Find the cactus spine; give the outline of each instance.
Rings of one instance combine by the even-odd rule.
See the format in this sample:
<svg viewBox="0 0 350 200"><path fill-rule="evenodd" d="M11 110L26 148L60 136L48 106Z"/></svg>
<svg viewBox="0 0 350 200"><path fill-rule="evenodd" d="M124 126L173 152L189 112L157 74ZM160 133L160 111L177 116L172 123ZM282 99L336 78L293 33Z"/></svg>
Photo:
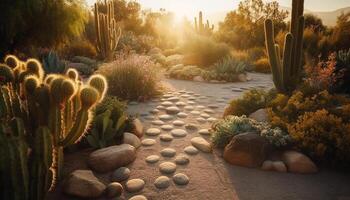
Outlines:
<svg viewBox="0 0 350 200"><path fill-rule="evenodd" d="M202 11L199 12L198 21L196 16L194 20L195 22L195 31L199 34L203 35L207 35L211 34L214 29L214 25L210 26L209 20L206 21L206 24L204 24L203 19L203 15Z"/></svg>
<svg viewBox="0 0 350 200"><path fill-rule="evenodd" d="M13 172L12 176L0 174L0 189L5 186L8 192L0 195L0 199L38 199L45 199L46 194L49 189L54 187L56 179L60 177L63 163L63 148L80 140L85 134L87 129L91 123L92 117L91 112L95 105L103 99L107 89L107 83L104 77L99 75L93 76L88 84L83 85L78 79L78 74L76 70L72 69L68 70L65 75L50 75L45 78L43 73L41 64L35 60L30 59L25 67L17 65L12 69L5 64L1 64L0 68L6 68L6 70L0 70L0 77L3 77L0 83L0 119L2 123L0 127L0 172ZM8 69L14 71L18 69L18 78L10 78L16 73L8 73ZM10 162L10 166L4 165ZM7 129L6 125L12 127Z"/></svg>
<svg viewBox="0 0 350 200"><path fill-rule="evenodd" d="M98 52L102 58L109 60L113 59L113 54L117 47L121 34L121 29L117 27L116 21L114 17L114 5L113 1L109 1L105 0L103 5L106 9L106 13L104 13L100 12L100 4L99 2L95 3L94 11L95 19L95 26L97 38L97 43L96 47Z"/></svg>
<svg viewBox="0 0 350 200"><path fill-rule="evenodd" d="M304 19L303 13L304 11L304 0L293 0L292 9L292 16L290 28L290 32L286 34L284 48L283 53L283 57L281 60L280 49L279 45L275 44L274 37L274 30L273 23L271 19L267 19L265 22L265 33L266 45L273 76L273 80L277 90L283 93L289 93L295 90L297 86L299 81L302 68L302 51L303 43Z"/></svg>

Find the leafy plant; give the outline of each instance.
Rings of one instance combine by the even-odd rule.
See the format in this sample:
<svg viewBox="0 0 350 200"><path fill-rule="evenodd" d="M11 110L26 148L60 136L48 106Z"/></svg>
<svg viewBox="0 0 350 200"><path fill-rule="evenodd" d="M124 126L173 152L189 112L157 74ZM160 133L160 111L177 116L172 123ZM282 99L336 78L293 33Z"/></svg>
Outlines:
<svg viewBox="0 0 350 200"><path fill-rule="evenodd" d="M58 73L60 74L64 73L67 67L67 63L64 61L60 60L60 59L57 53L53 51L51 51L46 55L44 56L42 60L43 66L44 71L48 74L54 73Z"/></svg>
<svg viewBox="0 0 350 200"><path fill-rule="evenodd" d="M225 75L229 76L234 74L238 74L245 73L247 68L247 64L245 62L237 60L232 57L229 56L214 64L213 68L215 72L219 75Z"/></svg>

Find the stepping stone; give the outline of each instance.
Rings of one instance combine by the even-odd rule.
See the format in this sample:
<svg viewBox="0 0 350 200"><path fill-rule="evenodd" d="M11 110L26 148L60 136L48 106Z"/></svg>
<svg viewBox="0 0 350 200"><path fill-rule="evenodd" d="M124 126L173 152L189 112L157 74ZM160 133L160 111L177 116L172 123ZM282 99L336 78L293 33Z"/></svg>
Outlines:
<svg viewBox="0 0 350 200"><path fill-rule="evenodd" d="M185 98L187 98L191 97L191 96L187 94L184 94L179 97Z"/></svg>
<svg viewBox="0 0 350 200"><path fill-rule="evenodd" d="M193 115L200 115L200 112L198 111L191 111L190 113Z"/></svg>
<svg viewBox="0 0 350 200"><path fill-rule="evenodd" d="M161 105L165 107L168 107L173 106L173 103L169 101L164 101Z"/></svg>
<svg viewBox="0 0 350 200"><path fill-rule="evenodd" d="M194 107L192 106L185 106L184 109L188 111L194 110Z"/></svg>
<svg viewBox="0 0 350 200"><path fill-rule="evenodd" d="M166 94L161 97L165 98L170 98L174 96L170 93L171 94Z"/></svg>
<svg viewBox="0 0 350 200"><path fill-rule="evenodd" d="M146 130L146 135L151 136L156 136L160 134L161 133L160 129L156 128L150 128Z"/></svg>
<svg viewBox="0 0 350 200"><path fill-rule="evenodd" d="M135 193L141 191L144 187L145 183L144 180L140 179L133 179L128 181L127 181L126 185L124 186L126 186L126 190L131 193Z"/></svg>
<svg viewBox="0 0 350 200"><path fill-rule="evenodd" d="M192 105L198 104L196 102L192 101L188 101L187 104Z"/></svg>
<svg viewBox="0 0 350 200"><path fill-rule="evenodd" d="M196 131L198 129L196 124L190 123L188 124L186 124L185 127L186 129L192 131Z"/></svg>
<svg viewBox="0 0 350 200"><path fill-rule="evenodd" d="M186 123L180 120L177 120L173 122L173 125L176 126L182 126Z"/></svg>
<svg viewBox="0 0 350 200"><path fill-rule="evenodd" d="M129 169L126 167L121 167L119 168L113 172L112 177L112 181L117 182L121 182L127 180L130 176L130 169Z"/></svg>
<svg viewBox="0 0 350 200"><path fill-rule="evenodd" d="M194 94L195 97L198 97L202 95L195 93L197 94Z"/></svg>
<svg viewBox="0 0 350 200"><path fill-rule="evenodd" d="M195 108L200 110L205 108L205 106L195 106L197 107Z"/></svg>
<svg viewBox="0 0 350 200"><path fill-rule="evenodd" d="M180 111L180 109L179 108L175 106L171 106L171 107L166 108L166 113L172 115L178 114Z"/></svg>
<svg viewBox="0 0 350 200"><path fill-rule="evenodd" d="M213 122L217 121L217 118L216 118L210 117L212 118L208 118L207 121L212 123Z"/></svg>
<svg viewBox="0 0 350 200"><path fill-rule="evenodd" d="M174 127L171 125L162 125L161 128L162 130L169 131L173 129Z"/></svg>
<svg viewBox="0 0 350 200"><path fill-rule="evenodd" d="M206 153L210 153L212 150L211 144L204 139L205 138L199 137L195 137L191 139L191 144L195 147L201 151Z"/></svg>
<svg viewBox="0 0 350 200"><path fill-rule="evenodd" d="M190 146L188 146L184 148L184 152L188 154L189 155L194 155L198 154L198 149L194 148L196 147Z"/></svg>
<svg viewBox="0 0 350 200"><path fill-rule="evenodd" d="M219 108L219 105L215 104L212 104L207 106L212 109L216 109Z"/></svg>
<svg viewBox="0 0 350 200"><path fill-rule="evenodd" d="M145 196L141 195L137 195L132 197L128 200L147 200L147 198Z"/></svg>
<svg viewBox="0 0 350 200"><path fill-rule="evenodd" d="M141 144L144 146L152 146L157 142L153 139L145 139L143 140L142 140Z"/></svg>
<svg viewBox="0 0 350 200"><path fill-rule="evenodd" d="M208 121L207 120L201 117L195 119L200 123L204 123Z"/></svg>
<svg viewBox="0 0 350 200"><path fill-rule="evenodd" d="M160 140L164 142L169 142L173 140L173 136L169 134L161 134L160 136Z"/></svg>
<svg viewBox="0 0 350 200"><path fill-rule="evenodd" d="M206 119L210 118L210 115L209 115L205 113L204 113L200 115L201 117Z"/></svg>
<svg viewBox="0 0 350 200"><path fill-rule="evenodd" d="M165 115L160 115L159 118L160 120L165 121L170 121L174 119L174 117L170 115L164 114Z"/></svg>
<svg viewBox="0 0 350 200"><path fill-rule="evenodd" d="M176 170L176 164L175 164L171 162L164 162L160 164L159 167L160 172L166 174L171 174L175 172Z"/></svg>
<svg viewBox="0 0 350 200"><path fill-rule="evenodd" d="M152 109L154 110L148 111L152 114L157 114L161 111L157 109Z"/></svg>
<svg viewBox="0 0 350 200"><path fill-rule="evenodd" d="M156 121L152 121L151 124L160 126L166 124L162 121L160 120L154 120Z"/></svg>
<svg viewBox="0 0 350 200"><path fill-rule="evenodd" d="M171 148L166 148L162 150L161 150L160 154L164 157L174 157L176 154L176 150Z"/></svg>
<svg viewBox="0 0 350 200"><path fill-rule="evenodd" d="M171 97L167 99L167 101L174 102L178 102L180 99L177 97Z"/></svg>
<svg viewBox="0 0 350 200"><path fill-rule="evenodd" d="M188 157L189 156L183 155L185 154L182 154L178 155L175 159L175 163L178 165L185 165L189 163L190 161Z"/></svg>
<svg viewBox="0 0 350 200"><path fill-rule="evenodd" d="M161 176L159 177L155 180L154 185L159 189L164 189L169 187L170 185L170 179L168 177L164 176Z"/></svg>
<svg viewBox="0 0 350 200"><path fill-rule="evenodd" d="M179 107L183 107L187 105L186 103L182 102L177 102L175 105Z"/></svg>
<svg viewBox="0 0 350 200"><path fill-rule="evenodd" d="M214 114L216 112L214 110L210 109L205 109L204 112L208 114Z"/></svg>
<svg viewBox="0 0 350 200"><path fill-rule="evenodd" d="M187 185L189 182L189 177L186 175L182 173L179 173L175 175L174 174L173 179L174 183L178 185Z"/></svg>
<svg viewBox="0 0 350 200"><path fill-rule="evenodd" d="M197 99L194 97L189 97L188 100L189 100L193 101Z"/></svg>
<svg viewBox="0 0 350 200"><path fill-rule="evenodd" d="M180 118L187 118L188 114L184 113L185 112L181 112L176 115Z"/></svg>
<svg viewBox="0 0 350 200"><path fill-rule="evenodd" d="M177 137L185 137L187 134L188 133L184 130L180 129L175 129L171 131L172 136Z"/></svg>
<svg viewBox="0 0 350 200"><path fill-rule="evenodd" d="M121 193L122 195L124 188L123 190L123 186L119 183L117 182L113 182L109 184L108 185L106 189L106 195L108 198L112 198L121 196Z"/></svg>
<svg viewBox="0 0 350 200"><path fill-rule="evenodd" d="M161 110L165 110L165 107L160 105L156 107L156 109Z"/></svg>
<svg viewBox="0 0 350 200"><path fill-rule="evenodd" d="M200 129L198 133L202 135L210 135L210 133L208 129L201 129L201 131Z"/></svg>
<svg viewBox="0 0 350 200"><path fill-rule="evenodd" d="M160 158L158 155L153 155L149 156L145 159L147 163L153 164L158 162Z"/></svg>

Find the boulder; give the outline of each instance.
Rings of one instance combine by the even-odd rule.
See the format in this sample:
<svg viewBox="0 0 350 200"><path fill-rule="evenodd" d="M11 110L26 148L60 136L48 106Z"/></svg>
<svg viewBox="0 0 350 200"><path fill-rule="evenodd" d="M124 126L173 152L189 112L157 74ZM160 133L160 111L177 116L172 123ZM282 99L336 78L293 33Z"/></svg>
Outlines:
<svg viewBox="0 0 350 200"><path fill-rule="evenodd" d="M142 137L144 133L143 134L144 128L142 122L138 119L137 118L133 120L133 124L134 128L132 132L134 134L138 137L140 138Z"/></svg>
<svg viewBox="0 0 350 200"><path fill-rule="evenodd" d="M193 79L193 81L200 82L204 82L205 81L203 77L201 76L195 76Z"/></svg>
<svg viewBox="0 0 350 200"><path fill-rule="evenodd" d="M91 168L96 171L102 173L108 172L127 165L134 161L136 157L136 148L128 144L123 144L100 149L95 151L90 154L88 159L88 163Z"/></svg>
<svg viewBox="0 0 350 200"><path fill-rule="evenodd" d="M66 180L65 180L63 188L65 194L71 195L82 198L96 198L102 195L102 194L106 188L106 186L97 179L94 175L92 171L88 170L77 170L73 172L72 172Z"/></svg>
<svg viewBox="0 0 350 200"><path fill-rule="evenodd" d="M289 172L296 173L307 174L314 173L318 172L318 169L316 165L312 162L310 158L303 154L299 152L290 150L291 151L286 151L282 153L282 160L286 165L288 169Z"/></svg>
<svg viewBox="0 0 350 200"><path fill-rule="evenodd" d="M141 142L139 138L135 135L131 133L125 132L124 135L123 140L124 144L129 144L134 147L137 148L139 148L141 146Z"/></svg>
<svg viewBox="0 0 350 200"><path fill-rule="evenodd" d="M269 122L269 118L268 116L267 109L260 109L255 112L249 115L249 118L253 119L259 122Z"/></svg>
<svg viewBox="0 0 350 200"><path fill-rule="evenodd" d="M223 157L228 163L245 167L250 167L252 168L257 167L261 167L271 149L270 143L263 137L255 133L245 133L234 136L230 143L226 146L224 152Z"/></svg>

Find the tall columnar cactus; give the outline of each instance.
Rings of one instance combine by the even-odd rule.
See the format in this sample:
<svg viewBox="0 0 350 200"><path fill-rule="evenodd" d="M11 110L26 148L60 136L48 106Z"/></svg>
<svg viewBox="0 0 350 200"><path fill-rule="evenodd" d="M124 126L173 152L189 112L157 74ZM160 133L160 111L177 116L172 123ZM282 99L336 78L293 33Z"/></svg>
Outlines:
<svg viewBox="0 0 350 200"><path fill-rule="evenodd" d="M103 99L107 89L107 83L104 77L97 75L92 76L86 85L79 81L78 72L73 69L69 69L65 75L59 75L51 74L45 77L40 63L33 59L29 59L23 67L20 60L14 57L17 63L10 67L5 64L0 64L0 120L3 124L0 128L0 172L11 172L11 170L18 171L18 174L6 177L0 177L0 185L13 184L8 186L9 192L0 197L0 199L43 199L48 189L53 187L55 182L56 178L60 176L63 162L63 148L72 144L80 140L84 135L92 120L92 110L95 105ZM5 195L24 195L26 198L11 198ZM10 124L11 129L4 127L5 124ZM3 165L10 162L10 166ZM30 166L27 166L27 160Z"/></svg>
<svg viewBox="0 0 350 200"><path fill-rule="evenodd" d="M113 54L117 47L121 34L121 29L117 28L117 24L115 19L114 16L114 5L113 1L108 0L110 1L105 0L103 5L106 9L106 13L102 13L100 10L101 3L97 2L98 3L95 3L94 13L95 17L95 24L97 40L97 45L96 47L98 52L102 58L107 59L109 60L113 58Z"/></svg>
<svg viewBox="0 0 350 200"><path fill-rule="evenodd" d="M204 24L203 19L203 14L200 10L198 20L197 20L196 16L194 20L195 20L195 30L198 34L205 35L211 34L214 29L214 25L210 26L209 20L206 21L206 24Z"/></svg>
<svg viewBox="0 0 350 200"><path fill-rule="evenodd" d="M304 19L303 13L304 11L304 0L293 0L292 9L292 16L290 28L290 32L286 34L284 47L283 54L283 58L281 58L279 45L275 44L274 38L274 29L272 20L268 19L265 22L265 33L266 45L268 53L270 64L272 69L273 79L275 85L278 91L284 93L289 93L296 89L297 85L300 80L300 76L302 68L302 51L303 43Z"/></svg>

